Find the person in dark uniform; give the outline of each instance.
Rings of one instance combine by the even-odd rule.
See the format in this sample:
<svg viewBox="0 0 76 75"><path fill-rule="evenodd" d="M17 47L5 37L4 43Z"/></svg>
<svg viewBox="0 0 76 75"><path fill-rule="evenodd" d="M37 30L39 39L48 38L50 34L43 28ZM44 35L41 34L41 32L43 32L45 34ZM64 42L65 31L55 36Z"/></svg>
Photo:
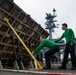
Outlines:
<svg viewBox="0 0 76 75"><path fill-rule="evenodd" d="M60 50L59 46L57 44L50 40L44 38L44 36L40 36L40 42L41 42L37 48L32 52L32 54L36 54L42 49L45 47L49 48L50 49L46 51L45 54L46 67L43 69L51 69L51 66L50 59L52 56L54 54Z"/></svg>
<svg viewBox="0 0 76 75"><path fill-rule="evenodd" d="M64 55L64 59L62 63L62 67L61 65L58 69L66 69L66 66L68 58L69 52L71 56L72 68L70 69L75 70L76 68L76 61L75 50L74 41L75 37L74 33L72 29L68 28L68 25L65 23L63 23L62 26L62 30L64 30L64 32L60 38L55 41L56 42L57 42L64 38L66 39L66 43Z"/></svg>

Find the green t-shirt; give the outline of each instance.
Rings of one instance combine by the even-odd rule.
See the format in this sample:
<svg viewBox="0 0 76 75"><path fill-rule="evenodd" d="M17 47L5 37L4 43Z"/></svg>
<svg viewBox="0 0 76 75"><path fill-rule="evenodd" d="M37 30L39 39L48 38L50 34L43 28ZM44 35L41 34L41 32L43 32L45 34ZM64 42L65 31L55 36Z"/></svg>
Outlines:
<svg viewBox="0 0 76 75"><path fill-rule="evenodd" d="M57 45L56 43L52 42L52 41L47 39L43 39L39 45L34 51L35 54L39 52L39 51L45 47L51 48Z"/></svg>
<svg viewBox="0 0 76 75"><path fill-rule="evenodd" d="M70 41L70 43L74 43L75 36L73 30L69 28L65 30L65 31L59 39L54 42L57 42L64 38L65 38L67 43L68 42Z"/></svg>

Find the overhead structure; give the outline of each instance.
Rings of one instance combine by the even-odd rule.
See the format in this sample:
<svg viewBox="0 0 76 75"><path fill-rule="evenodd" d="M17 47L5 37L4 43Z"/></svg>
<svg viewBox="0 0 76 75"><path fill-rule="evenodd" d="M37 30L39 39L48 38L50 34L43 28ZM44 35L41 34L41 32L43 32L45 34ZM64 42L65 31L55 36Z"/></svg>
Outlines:
<svg viewBox="0 0 76 75"><path fill-rule="evenodd" d="M9 20L9 22L21 38L28 48L32 51L36 48L37 45L38 47L39 41L39 37L40 35L44 35L46 37L48 36L48 32L43 29L40 24L39 24L34 20L32 19L30 15L26 13L17 5L12 1L14 0L0 0L0 68L9 68L14 69L12 68L18 69L22 69L26 68L29 64L31 58L30 57L27 51L25 51L25 49L16 37L10 28L3 20L4 17L7 17Z"/></svg>
<svg viewBox="0 0 76 75"><path fill-rule="evenodd" d="M55 12L57 11L54 9L53 10L53 14L49 13L46 13L46 17L44 18L48 21L45 22L46 28L47 29L49 30L49 38L51 41L52 37L52 32L54 32L54 28L58 28L57 27L55 24L55 22L56 22L58 21L53 19L58 16L56 14Z"/></svg>

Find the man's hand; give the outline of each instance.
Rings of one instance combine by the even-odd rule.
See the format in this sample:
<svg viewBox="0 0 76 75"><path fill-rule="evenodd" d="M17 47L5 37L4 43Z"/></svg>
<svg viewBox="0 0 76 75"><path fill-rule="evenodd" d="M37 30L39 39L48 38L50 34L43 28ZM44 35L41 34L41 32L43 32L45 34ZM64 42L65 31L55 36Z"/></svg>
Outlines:
<svg viewBox="0 0 76 75"><path fill-rule="evenodd" d="M34 54L34 51L32 51L32 54Z"/></svg>

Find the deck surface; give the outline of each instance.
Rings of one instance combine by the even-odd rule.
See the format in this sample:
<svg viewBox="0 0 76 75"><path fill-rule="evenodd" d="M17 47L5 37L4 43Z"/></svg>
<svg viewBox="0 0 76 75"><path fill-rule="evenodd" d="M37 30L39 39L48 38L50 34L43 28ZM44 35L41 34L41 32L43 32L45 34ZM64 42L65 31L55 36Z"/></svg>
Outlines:
<svg viewBox="0 0 76 75"><path fill-rule="evenodd" d="M60 64L54 64L52 65L52 69L46 70L37 70L39 71L35 70L37 71L33 70L34 71L26 70L19 70L5 69L1 69L0 71L0 75L76 75L76 70L71 70L71 68L70 70L71 66L70 62L67 66L67 69L65 70L58 70L58 66L60 66Z"/></svg>

